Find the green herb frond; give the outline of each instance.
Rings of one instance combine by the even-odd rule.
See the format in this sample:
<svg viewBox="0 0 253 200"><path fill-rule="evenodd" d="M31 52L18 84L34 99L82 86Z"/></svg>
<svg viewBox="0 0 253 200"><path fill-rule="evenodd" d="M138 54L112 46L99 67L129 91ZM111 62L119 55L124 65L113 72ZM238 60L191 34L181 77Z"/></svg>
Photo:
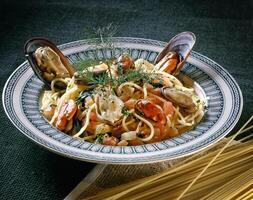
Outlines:
<svg viewBox="0 0 253 200"><path fill-rule="evenodd" d="M112 38L117 34L118 30L118 26L114 25L113 23L109 23L108 25L101 27L89 27L85 29L86 35L87 33L89 39L89 43L93 45L97 48L114 48L113 40Z"/></svg>
<svg viewBox="0 0 253 200"><path fill-rule="evenodd" d="M96 141L95 139L96 143L101 144L102 144L104 136L104 134L100 134L102 133L96 135Z"/></svg>
<svg viewBox="0 0 253 200"><path fill-rule="evenodd" d="M126 107L123 107L122 110L122 114L126 116L130 116L131 114L130 110Z"/></svg>
<svg viewBox="0 0 253 200"><path fill-rule="evenodd" d="M87 60L81 60L78 62L74 64L74 69L75 67L76 71L82 71L88 68L89 67L93 66L98 65L100 61L99 60L89 59Z"/></svg>

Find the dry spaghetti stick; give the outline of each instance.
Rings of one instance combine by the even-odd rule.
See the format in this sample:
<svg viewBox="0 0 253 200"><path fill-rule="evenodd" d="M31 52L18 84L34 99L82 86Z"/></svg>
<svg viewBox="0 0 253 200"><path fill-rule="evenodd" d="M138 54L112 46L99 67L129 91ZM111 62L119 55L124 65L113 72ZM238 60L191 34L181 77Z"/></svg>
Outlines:
<svg viewBox="0 0 253 200"><path fill-rule="evenodd" d="M252 183L253 185L253 168L251 168L225 184L221 187L209 193L207 196L203 197L203 200L206 199L222 199L230 197L231 198L241 192L244 188L248 188ZM243 185L243 189L241 188Z"/></svg>
<svg viewBox="0 0 253 200"><path fill-rule="evenodd" d="M251 121L253 118L253 116L251 116L251 117L243 126L235 135L231 137L231 138L225 145L217 154L206 166L201 172L188 186L181 194L177 199L178 200L180 200L191 187L202 175L207 169L210 165L211 166L216 159L228 146L240 133Z"/></svg>
<svg viewBox="0 0 253 200"><path fill-rule="evenodd" d="M177 171L179 171L185 167L193 165L192 164L192 162L188 162L190 163L186 163L183 167L183 165L176 165L169 170L159 174L149 177L142 182L143 181L138 182L140 183L133 186L128 188L129 187L124 188L124 191L118 192L116 193L118 194L113 193L114 195L115 196L111 196L107 199L117 199L122 197L128 193L146 185L163 177L169 174L171 174ZM194 163L198 163L196 162L204 158L202 158L201 157L194 160ZM209 157L210 157L214 154L212 153L208 154L210 155L205 155ZM193 155L192 157L199 157L199 154L195 154L197 155ZM186 160L190 160L193 158L190 158ZM215 152L217 151L219 150L215 150Z"/></svg>
<svg viewBox="0 0 253 200"><path fill-rule="evenodd" d="M219 182L222 181L222 183L227 183L225 182L231 180L231 176L232 177L237 175L237 173L241 173L251 168L252 164L253 164L251 159L251 162L248 162L248 164L240 163L244 165L243 166L237 165L237 169L233 169L232 165L230 168L224 168L224 174L210 174L213 176L203 176L196 185L193 186L193 191L191 189L191 193L195 192L194 189L195 190L200 190L205 186L210 189L209 185L210 186L214 185ZM173 195L173 198L170 196L171 199L178 197L178 193L183 191L181 190L185 187L178 186L180 187L179 189L177 185L173 188L167 188L170 190L167 190L165 194L164 199L166 199L168 198L168 194ZM189 198L187 197L191 197L191 196L188 192L188 195L184 197L187 199ZM158 197L159 195L159 200L162 197L161 194L157 194ZM211 167L210 169L211 173L213 169ZM183 178L183 176L181 176L177 178ZM196 191L195 195L196 194L197 194L198 191ZM200 199L198 198L200 197L196 198L194 199ZM187 181L186 184L187 186ZM204 181L203 179L204 177ZM166 195L167 193L167 197Z"/></svg>
<svg viewBox="0 0 253 200"><path fill-rule="evenodd" d="M184 182L184 176L181 176L177 178L180 179L182 179L181 184L177 184L175 183L174 187L168 186L164 184L166 183L159 185L157 185L156 189L153 189L153 188L147 191L143 191L142 193L134 194L132 196L128 196L128 198L132 200L149 199L155 199L158 195L160 200L164 194L165 199L169 198L168 197L168 195L171 192L175 194L175 191L179 191L180 192L190 180L185 180ZM197 187L198 188L203 189L203 185L206 182L210 182L211 183L207 185L207 187L213 186L211 184L215 184L218 183L214 180L220 180L220 176L217 175L217 176L210 177L204 182L201 181L200 183L196 185ZM227 169L226 173L231 175L225 175L227 176L223 178L223 181L230 180L230 177L233 173L234 174L242 172L243 169L241 169L231 167ZM248 169L252 164L252 163L249 164L244 166L244 170ZM202 187L199 187L199 184L202 185Z"/></svg>
<svg viewBox="0 0 253 200"><path fill-rule="evenodd" d="M218 175L214 174L215 176L213 176L210 180L202 181L201 181L195 185L196 187L192 186L194 187L191 188L198 188L202 189L204 188L208 189L205 191L207 191L206 195L210 195L210 191L216 191L215 190L219 191L223 186L229 183L230 185L231 183L231 179L235 179L239 173L240 174L241 174L250 169L253 163L251 162L250 161L247 165L244 163L240 163L246 166L238 166L236 170L232 169L227 169L227 171L223 171L223 174ZM196 192L199 192L195 189L194 190L190 192L190 194L185 196L186 200L189 196L190 198L194 193L197 194ZM209 186L216 185L214 184L218 185L214 188L211 190ZM225 190L222 191L224 192L229 191L230 188L229 187ZM201 196L202 196L206 193L201 192ZM231 190L234 190L234 188L232 185ZM210 198L213 199L218 199L218 197L216 198ZM223 196L225 197L221 199L225 199L226 196ZM230 191L231 194L234 191ZM215 177L216 175L218 177ZM204 186L202 185L203 183L204 185ZM221 195L223 194L224 195L222 192ZM197 198L200 199L200 198L201 197ZM203 199L205 199L204 197Z"/></svg>
<svg viewBox="0 0 253 200"><path fill-rule="evenodd" d="M230 152L229 151L230 155L232 155L234 158L238 153L238 156L242 155L243 151L238 151L238 149L234 149L237 147L230 146L229 148L230 148L234 151ZM210 153L204 156L204 159L203 157L199 158L202 160L199 162L203 163L204 166L206 164L202 162L203 159L207 160L214 155L215 155L218 150L215 150L215 152ZM194 168L199 166L198 162L195 162L199 160L197 158L197 160L193 160L193 162L192 164L192 161L189 166L192 169L187 170L188 171L191 170L195 170L192 167L193 164L194 162ZM227 159L229 155L225 155L228 153L223 153L218 159L218 161L217 159L215 166L218 162L219 164L219 159L223 160L224 162L224 158ZM119 189L117 192L113 193L111 193L111 195L119 193ZM179 168L177 166L176 169L180 172ZM196 157L197 154L196 154L193 156L191 157ZM202 167L203 167L201 163L200 169ZM185 171L186 171L186 170L184 170L184 168L180 169ZM244 144L240 144L244 146L246 145ZM143 182L146 182L146 180L144 181L143 179ZM127 189L125 188L123 189L121 190L123 190ZM158 180L157 181L161 180L161 178ZM189 168L187 167L185 168L187 169ZM156 182L156 180L153 181ZM227 148L226 151L228 150ZM168 174L170 174L169 172Z"/></svg>
<svg viewBox="0 0 253 200"><path fill-rule="evenodd" d="M96 195L97 198L101 194L103 194L105 196L101 196L102 199L106 197L107 196L108 197L116 194L126 190L134 186L138 186L139 184L144 182L146 183L150 178L154 178L157 176L161 177L159 173L158 175L153 175L153 176L142 179L137 180L130 183L125 184L117 187L112 188L114 189L109 189L100 193L100 194ZM202 160L199 162L203 163L203 159L207 160L208 159L214 155L219 149L216 150L214 150L214 152L209 153L201 157L199 157L199 153L193 155L182 162L181 162L179 167L176 165L173 166L173 168L170 169L170 172L178 171L181 167L182 165L181 164L184 163L188 163L186 162L191 161L188 165L186 164L185 165L188 170L188 166L192 168L190 169L194 169L190 166L192 166L194 162L194 166L199 165L197 161L200 159ZM233 157L239 152L242 150L238 151L238 149L233 145L228 148L225 150L231 149L230 155L233 155ZM227 158L227 153L223 153L216 161L216 164L219 163L219 159ZM222 141L217 143L213 146L208 148L214 148L215 146L219 146L222 142ZM161 174L165 173L165 176L171 173L165 172L164 172ZM245 146L245 144L240 144L241 147L241 145ZM198 158L194 160L193 159L193 158ZM241 134L243 132L242 130ZM154 180L155 182L157 181L155 180ZM194 161L193 163L191 162Z"/></svg>
<svg viewBox="0 0 253 200"><path fill-rule="evenodd" d="M241 138L243 139L241 139L237 141L242 142L252 137L253 135L251 134L248 135L248 136ZM241 133L243 133L248 131L252 129L253 127L253 125L250 126L242 131Z"/></svg>
<svg viewBox="0 0 253 200"><path fill-rule="evenodd" d="M140 179L136 181L114 188L112 190L110 189L103 194L108 194L104 196L101 196L102 199L106 197L114 195L120 192L120 191L128 189L134 186L138 185L138 183L147 182L145 181L150 179L155 177L154 176L158 176L156 175L153 176L154 177L149 177L148 177L144 179ZM224 153L216 160L216 164L217 163L219 159L223 159L222 157L226 158L226 153ZM187 162L191 160L192 160L193 157L199 157L199 154L196 154L187 159ZM206 158L204 158L205 160L209 157L213 155L213 152L203 156ZM237 148L236 150L234 146L235 145L229 147L229 149L231 149L235 151L235 153L239 150ZM221 145L219 144L223 142L218 142L220 143L216 143L215 146ZM231 155L235 156L234 153L234 152L230 152ZM173 167L176 167L178 171L179 170L177 166L176 165ZM241 147L241 145L245 146L244 144L240 144ZM243 131L239 132L241 133L245 132ZM248 145L252 143L250 142L249 144L247 141ZM190 164L191 167L192 163L192 161ZM215 150L215 152L217 151L219 150ZM185 163L186 161L182 162ZM203 158L204 157L200 158L203 159ZM195 162L194 162L195 164L197 163ZM164 173L167 174L167 172ZM242 153L241 150L240 152ZM174 171L176 170L171 170ZM237 146L236 144L235 146ZM195 159L194 161L196 161ZM182 164L181 162L180 164ZM169 172L168 174L170 174ZM156 181L155 179L154 181ZM159 175L160 177L160 174Z"/></svg>
<svg viewBox="0 0 253 200"><path fill-rule="evenodd" d="M237 200L241 200L245 198L249 195L253 193L253 186L252 184L252 189L249 190L244 192L242 195L237 197ZM247 188L246 187L246 189L247 189Z"/></svg>
<svg viewBox="0 0 253 200"><path fill-rule="evenodd" d="M170 179L165 181L159 180L158 184L154 186L152 185L150 190L146 191L146 190L142 192L132 196L131 197L132 200L138 199L141 197L145 197L147 198L152 196L152 194L157 195L160 197L158 194L163 193L167 190L172 191L176 188L186 185L200 170L193 170L193 173L189 174L190 173L186 173L178 174L174 179L173 176L168 178ZM216 181L209 181L215 178L219 178L219 176L225 174L223 173L238 174L233 172L233 170L238 170L236 171L241 172L248 168L252 165L252 161L249 166L249 167L244 169L244 170L240 169L242 163L245 168L246 164L251 156L251 154L241 160L237 159L236 158L234 162L233 155L228 162L229 163L223 162L222 162L218 165L213 165L213 166L210 170L206 175L202 177L201 182L207 181L212 182L212 183ZM187 174L187 178L184 177ZM174 180L171 183L170 180ZM180 181L177 180L180 179ZM252 148L251 151L252 153Z"/></svg>
<svg viewBox="0 0 253 200"><path fill-rule="evenodd" d="M97 197L97 195L90 199L93 199L104 199L104 198L112 196L113 194L117 194L119 191L118 189L118 191L113 189L113 190L108 189L111 191L113 191L113 192L109 194L107 192L107 196L106 193L103 192L101 193L100 194L104 193L102 194L104 195L100 195L100 198L99 197L99 194ZM122 190L128 189L126 188L122 188ZM220 168L220 166L217 166L217 168ZM160 180L159 178L159 183L157 184L160 184ZM187 166L186 169L188 169ZM142 179L141 179L142 181L144 180Z"/></svg>
<svg viewBox="0 0 253 200"><path fill-rule="evenodd" d="M221 161L222 161L220 165L222 165L220 166L218 165L217 167L215 165L217 164L217 163L214 165L212 165L219 169L217 170L219 171L223 169L223 168L228 170L228 168L227 168L229 164L229 162L231 162L230 160L227 165L226 162L225 163L223 158ZM217 169L216 170L213 169L213 166L212 168L211 167L212 171L206 174L209 175L213 175L211 174L216 173ZM240 160L242 159L240 159L239 162L237 161L239 160L234 161L236 162L233 161L232 165L235 165L237 162L239 165L240 167L240 163L239 163L240 162L245 159ZM230 152L231 156L232 155L230 159L235 158L234 154ZM251 148L251 153L252 151L252 147L250 146L245 148ZM248 157L251 158L251 154L249 154ZM240 155L237 156L239 156L243 155L242 154L241 150L240 153L241 151ZM194 170L192 167L190 170ZM180 174L176 174L179 176L180 176ZM223 164L224 164L226 166L224 167ZM173 183L175 183L174 180L173 181ZM246 151L244 154L247 153ZM181 170L185 171L184 169ZM184 181L188 182L187 180ZM189 174L190 173L186 174L189 175ZM172 177L170 178L174 179ZM225 159L226 161L226 156ZM197 171L196 173L198 173ZM177 185L176 183L175 185ZM246 160L246 157L245 158ZM170 187L171 189L171 186Z"/></svg>
<svg viewBox="0 0 253 200"><path fill-rule="evenodd" d="M195 194L198 194L206 187L208 191L210 191L210 187L218 188L217 184L221 181L223 181L219 184L224 184L232 178L230 177L238 173L242 173L243 171L248 169L251 167L252 163L250 163L242 168L232 169L229 170L224 173L224 175L211 177L211 178L203 182L202 181L197 183L197 184L192 187L194 189L194 193L192 192L186 196L184 197L187 199L191 199L193 198L189 198ZM158 193L154 195L159 197L160 200L164 200L168 199L168 194L170 194L170 198L173 199L175 198L180 194L187 183L186 184L179 186L173 189L172 188L166 191L162 191L162 193ZM194 199L200 199L198 198L200 197L196 198ZM152 195L151 198L149 199L152 199ZM203 186L204 184L205 186L205 187ZM199 192L198 190L199 188Z"/></svg>
<svg viewBox="0 0 253 200"><path fill-rule="evenodd" d="M226 176L221 175L220 174L216 180L212 179L212 182L204 181L206 182L198 182L195 186L191 187L194 189L192 191L192 189L185 195L184 199L199 199L201 198L200 195L202 196L205 194L209 194L211 190L212 191L214 191L216 189L221 187L228 182L233 178L237 178L236 177L237 174L241 174L245 171L251 168L251 167L253 163L251 162L245 169L245 167L237 169L237 171L231 171L233 172L232 174L226 173ZM227 199L225 198L224 198L222 199Z"/></svg>

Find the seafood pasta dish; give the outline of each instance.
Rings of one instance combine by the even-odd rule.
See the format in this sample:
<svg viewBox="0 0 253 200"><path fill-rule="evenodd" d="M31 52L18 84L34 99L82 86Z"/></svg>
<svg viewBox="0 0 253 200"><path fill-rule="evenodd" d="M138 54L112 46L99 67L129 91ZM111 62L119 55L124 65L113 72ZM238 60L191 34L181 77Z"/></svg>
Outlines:
<svg viewBox="0 0 253 200"><path fill-rule="evenodd" d="M124 146L139 145L157 142L174 137L187 131L195 127L202 119L204 115L205 101L195 92L194 88L184 85L177 77L195 41L188 31L178 35L171 40L168 45L158 56L154 63L141 59L133 60L130 55L122 54L113 59L107 60L102 60L95 64L84 64L78 72L73 68L65 57L50 45L44 45L36 49L32 54L33 62L40 71L40 78L44 80L48 85L48 89L44 91L41 99L40 106L41 111L46 119L57 129L78 139L100 144L116 146ZM181 48L181 43L177 42L183 39L188 44Z"/></svg>

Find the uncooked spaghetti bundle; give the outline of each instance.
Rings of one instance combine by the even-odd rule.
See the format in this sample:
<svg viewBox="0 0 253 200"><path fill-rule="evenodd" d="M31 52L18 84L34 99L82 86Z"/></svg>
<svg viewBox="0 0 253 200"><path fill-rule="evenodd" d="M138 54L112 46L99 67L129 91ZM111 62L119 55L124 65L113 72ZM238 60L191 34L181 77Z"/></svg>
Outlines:
<svg viewBox="0 0 253 200"><path fill-rule="evenodd" d="M231 136L222 140L203 152L195 154L177 163L163 172L114 187L106 189L96 194L96 195L84 198L88 200L97 199L95 200L103 199L114 200L123 199L140 200L157 199L161 200L174 199L180 200L178 199L192 200L199 199L208 200L241 199L245 200L253 198L253 140L250 139L253 137L252 131L253 125L249 125L253 118L253 115L248 121L238 132Z"/></svg>

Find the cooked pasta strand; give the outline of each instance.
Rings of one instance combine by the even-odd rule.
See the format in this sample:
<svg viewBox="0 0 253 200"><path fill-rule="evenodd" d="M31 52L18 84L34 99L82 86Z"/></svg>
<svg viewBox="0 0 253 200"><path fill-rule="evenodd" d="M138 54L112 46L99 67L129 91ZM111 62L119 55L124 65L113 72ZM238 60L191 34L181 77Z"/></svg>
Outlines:
<svg viewBox="0 0 253 200"><path fill-rule="evenodd" d="M148 137L144 138L138 138L143 141L148 141L152 139L154 135L154 128L152 124L147 120L135 113L133 113L133 115L144 123L147 124L147 125L150 129L150 133Z"/></svg>
<svg viewBox="0 0 253 200"><path fill-rule="evenodd" d="M91 111L95 108L95 104L93 104L93 105L89 107L85 118L85 122L83 126L78 133L77 133L72 137L79 137L86 129L89 124L90 116Z"/></svg>

